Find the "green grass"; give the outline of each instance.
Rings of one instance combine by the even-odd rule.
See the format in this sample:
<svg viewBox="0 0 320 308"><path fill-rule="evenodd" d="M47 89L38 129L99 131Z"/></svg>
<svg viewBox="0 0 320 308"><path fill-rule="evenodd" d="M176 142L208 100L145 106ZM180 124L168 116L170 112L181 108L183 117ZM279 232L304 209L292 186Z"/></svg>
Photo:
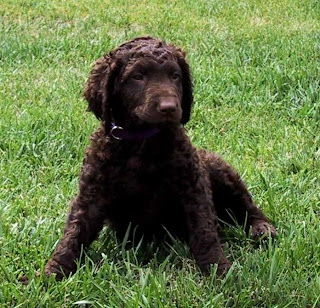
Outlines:
<svg viewBox="0 0 320 308"><path fill-rule="evenodd" d="M316 0L262 0L112 1L74 0L64 1L1 0L0 8L0 307L293 307L320 307L320 61L320 2ZM176 243L171 247L143 247L126 251L107 228L90 249L83 264L74 276L59 283L35 274L42 270L62 232L70 200L77 192L77 183L84 150L89 141L90 134L99 124L92 115L85 112L86 105L81 96L83 86L94 60L127 39L147 34L162 38L187 50L195 85L195 102L192 121L186 126L195 145L218 152L237 169L244 178L256 201L277 226L279 237L275 242L256 249L240 230L227 231L229 239L224 249L234 266L225 278L219 279L213 274L209 277L201 276L185 244ZM30 281L28 286L21 285L17 279L26 274Z"/></svg>

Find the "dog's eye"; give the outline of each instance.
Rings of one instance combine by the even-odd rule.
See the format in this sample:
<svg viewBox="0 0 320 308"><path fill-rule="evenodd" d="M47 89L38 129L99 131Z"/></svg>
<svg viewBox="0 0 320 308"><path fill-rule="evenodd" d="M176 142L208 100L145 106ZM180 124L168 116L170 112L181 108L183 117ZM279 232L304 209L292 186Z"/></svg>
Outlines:
<svg viewBox="0 0 320 308"><path fill-rule="evenodd" d="M175 73L172 74L172 78L173 80L177 80L181 78L181 75L180 74L175 72Z"/></svg>
<svg viewBox="0 0 320 308"><path fill-rule="evenodd" d="M144 76L141 74L136 74L131 77L135 80L136 80L140 81L144 79Z"/></svg>

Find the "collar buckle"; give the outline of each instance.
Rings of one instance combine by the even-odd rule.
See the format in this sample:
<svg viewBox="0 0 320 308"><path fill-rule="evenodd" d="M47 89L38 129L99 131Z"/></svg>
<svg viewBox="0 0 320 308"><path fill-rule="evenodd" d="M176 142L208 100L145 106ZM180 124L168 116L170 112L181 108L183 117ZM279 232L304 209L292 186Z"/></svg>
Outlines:
<svg viewBox="0 0 320 308"><path fill-rule="evenodd" d="M124 129L120 126L113 126L111 130L110 129L110 134L114 139L119 140L123 140L123 138L119 136L116 135L117 130L120 131L120 135L122 131L123 133Z"/></svg>

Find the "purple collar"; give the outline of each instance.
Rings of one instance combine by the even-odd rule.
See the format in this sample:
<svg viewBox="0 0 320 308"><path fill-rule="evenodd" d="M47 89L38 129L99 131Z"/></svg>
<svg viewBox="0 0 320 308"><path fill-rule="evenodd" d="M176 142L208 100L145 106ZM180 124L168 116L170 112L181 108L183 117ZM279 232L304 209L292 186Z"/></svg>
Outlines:
<svg viewBox="0 0 320 308"><path fill-rule="evenodd" d="M139 140L146 139L160 132L160 129L156 127L141 131L133 132L126 131L125 129L120 126L118 126L113 123L111 123L111 129L109 135L118 140Z"/></svg>

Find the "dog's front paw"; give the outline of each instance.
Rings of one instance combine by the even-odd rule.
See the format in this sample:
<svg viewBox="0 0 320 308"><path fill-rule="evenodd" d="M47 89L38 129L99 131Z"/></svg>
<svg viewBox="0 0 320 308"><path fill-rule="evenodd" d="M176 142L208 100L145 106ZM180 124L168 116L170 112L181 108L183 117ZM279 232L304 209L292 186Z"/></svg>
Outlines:
<svg viewBox="0 0 320 308"><path fill-rule="evenodd" d="M219 276L221 276L225 274L230 268L232 264L226 257L224 257L219 261L217 263L217 269L216 274ZM199 266L201 270L204 275L210 275L211 273L211 267L215 264L210 262L210 263L203 264L199 264Z"/></svg>
<svg viewBox="0 0 320 308"><path fill-rule="evenodd" d="M57 262L53 259L52 259L48 261L45 267L45 275L48 276L55 275L55 279L58 281L62 280L64 277L68 277L68 275L72 272L70 269L66 269L66 268L62 266Z"/></svg>
<svg viewBox="0 0 320 308"><path fill-rule="evenodd" d="M232 264L228 259L224 258L224 260L218 264L217 273L218 276L222 276L227 273L230 268L231 268Z"/></svg>
<svg viewBox="0 0 320 308"><path fill-rule="evenodd" d="M276 229L273 225L266 221L256 221L252 226L252 235L254 240L259 240L270 237L275 238L277 234Z"/></svg>

